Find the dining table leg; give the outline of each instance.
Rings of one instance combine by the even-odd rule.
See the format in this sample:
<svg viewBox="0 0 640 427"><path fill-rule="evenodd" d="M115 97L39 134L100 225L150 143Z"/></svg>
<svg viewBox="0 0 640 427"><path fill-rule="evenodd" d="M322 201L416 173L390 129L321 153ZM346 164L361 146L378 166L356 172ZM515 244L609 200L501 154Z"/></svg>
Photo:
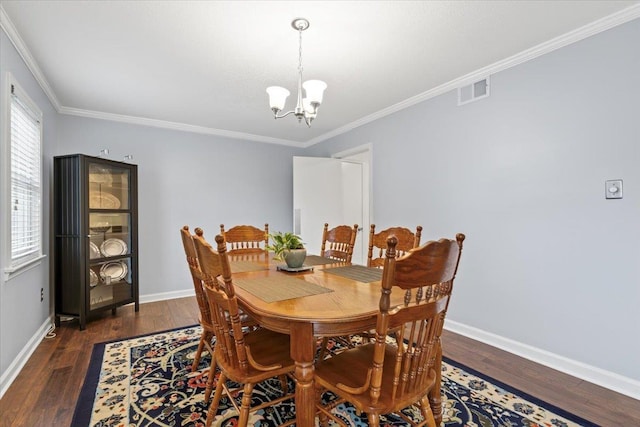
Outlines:
<svg viewBox="0 0 640 427"><path fill-rule="evenodd" d="M296 378L295 400L296 412L296 425L299 427L313 427L315 423L315 400L314 377L314 357L316 348L313 330L313 325L310 323L294 323L291 328L291 356L295 363L295 370L294 374Z"/></svg>

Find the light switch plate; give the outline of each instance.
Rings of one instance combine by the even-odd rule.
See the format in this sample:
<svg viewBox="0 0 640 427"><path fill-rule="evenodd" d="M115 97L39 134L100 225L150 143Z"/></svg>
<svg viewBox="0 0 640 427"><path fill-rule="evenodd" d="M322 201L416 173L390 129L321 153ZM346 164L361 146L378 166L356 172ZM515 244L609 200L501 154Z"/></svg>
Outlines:
<svg viewBox="0 0 640 427"><path fill-rule="evenodd" d="M623 183L622 179L617 179L615 180L607 180L605 183L605 195L606 199L623 199Z"/></svg>

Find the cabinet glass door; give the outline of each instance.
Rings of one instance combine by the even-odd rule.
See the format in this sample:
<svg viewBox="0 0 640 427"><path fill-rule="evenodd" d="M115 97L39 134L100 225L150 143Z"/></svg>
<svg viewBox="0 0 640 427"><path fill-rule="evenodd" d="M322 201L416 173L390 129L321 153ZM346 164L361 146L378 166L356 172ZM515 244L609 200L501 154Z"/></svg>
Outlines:
<svg viewBox="0 0 640 427"><path fill-rule="evenodd" d="M90 295L90 310L117 303L133 298L133 291L131 275L131 215L127 212L98 212L92 211L89 216L90 222L89 247L90 265L89 273Z"/></svg>
<svg viewBox="0 0 640 427"><path fill-rule="evenodd" d="M90 267L90 310L129 300L133 297L133 288L131 282L131 267L130 258L122 258L114 260L92 263Z"/></svg>
<svg viewBox="0 0 640 427"><path fill-rule="evenodd" d="M129 255L131 252L131 217L130 213L126 212L117 213L113 212L94 212L89 213L89 226L90 246L89 251L91 260L104 257L113 257Z"/></svg>
<svg viewBox="0 0 640 427"><path fill-rule="evenodd" d="M129 169L97 163L89 163L89 253L90 259L89 278L90 294L89 303L92 310L133 299L133 293L131 263L131 232L130 191L130 173Z"/></svg>
<svg viewBox="0 0 640 427"><path fill-rule="evenodd" d="M125 210L129 209L130 189L130 178L128 169L114 167L96 163L89 163L89 209L121 209Z"/></svg>

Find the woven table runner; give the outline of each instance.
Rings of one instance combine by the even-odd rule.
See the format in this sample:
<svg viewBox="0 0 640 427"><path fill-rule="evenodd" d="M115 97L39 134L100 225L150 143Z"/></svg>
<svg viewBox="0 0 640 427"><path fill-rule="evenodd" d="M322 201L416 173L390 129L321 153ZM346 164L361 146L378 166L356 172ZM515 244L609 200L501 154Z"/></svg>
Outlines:
<svg viewBox="0 0 640 427"><path fill-rule="evenodd" d="M315 255L307 255L304 262L304 265L312 266L330 264L341 263L341 261L323 257Z"/></svg>
<svg viewBox="0 0 640 427"><path fill-rule="evenodd" d="M352 265L348 266L345 266L325 269L321 271L355 280L364 283L369 283L381 280L382 276L382 269L375 268L356 265Z"/></svg>
<svg viewBox="0 0 640 427"><path fill-rule="evenodd" d="M232 273L238 273L256 271L268 270L268 266L258 263L250 261L230 261L230 265Z"/></svg>
<svg viewBox="0 0 640 427"><path fill-rule="evenodd" d="M282 274L277 277L242 279L234 280L234 285L245 290L268 303L319 294L333 292L333 290L319 286L309 282Z"/></svg>

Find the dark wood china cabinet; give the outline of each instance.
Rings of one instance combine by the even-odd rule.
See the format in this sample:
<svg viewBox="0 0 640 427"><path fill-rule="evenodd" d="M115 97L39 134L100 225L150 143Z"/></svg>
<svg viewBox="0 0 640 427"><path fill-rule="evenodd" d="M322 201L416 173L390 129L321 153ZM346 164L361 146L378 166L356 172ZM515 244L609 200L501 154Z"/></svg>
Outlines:
<svg viewBox="0 0 640 427"><path fill-rule="evenodd" d="M88 318L97 312L110 309L114 315L117 307L134 302L136 313L139 309L138 262L137 175L137 165L79 154L54 157L53 215L55 304L56 325L62 316L78 318L81 329L85 329Z"/></svg>

